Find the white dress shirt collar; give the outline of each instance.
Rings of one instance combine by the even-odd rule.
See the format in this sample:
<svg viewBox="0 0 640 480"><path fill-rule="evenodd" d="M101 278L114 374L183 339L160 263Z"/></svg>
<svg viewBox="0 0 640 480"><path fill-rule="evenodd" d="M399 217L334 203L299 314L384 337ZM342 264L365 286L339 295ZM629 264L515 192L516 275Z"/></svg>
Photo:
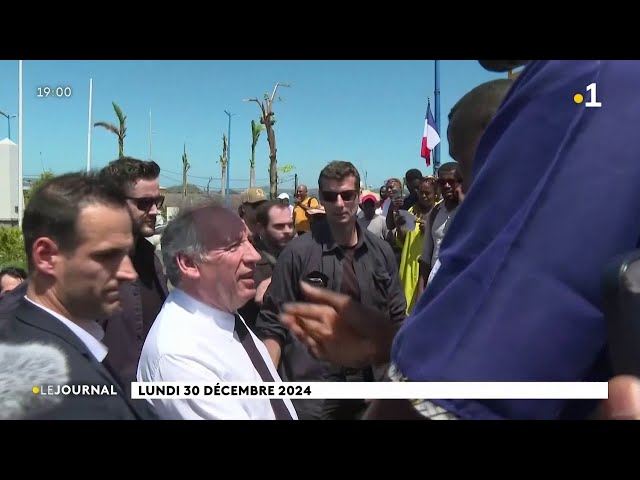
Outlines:
<svg viewBox="0 0 640 480"><path fill-rule="evenodd" d="M199 317L213 320L224 332L228 334L230 338L233 338L235 329L235 317L234 313L230 313L208 305L195 298L179 288L175 288L171 293L172 300L179 306L190 313Z"/></svg>
<svg viewBox="0 0 640 480"><path fill-rule="evenodd" d="M104 331L97 322L91 322L87 325L93 330L90 332L56 312L30 299L25 295L25 299L37 307L45 311L61 322L67 327L79 338L92 354L98 362L102 362L108 353L108 348L100 341L104 335Z"/></svg>

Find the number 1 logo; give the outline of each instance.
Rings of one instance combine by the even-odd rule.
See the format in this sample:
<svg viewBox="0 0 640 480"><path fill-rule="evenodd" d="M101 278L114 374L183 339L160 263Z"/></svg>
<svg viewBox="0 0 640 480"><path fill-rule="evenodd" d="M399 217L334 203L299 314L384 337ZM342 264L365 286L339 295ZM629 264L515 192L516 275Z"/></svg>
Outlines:
<svg viewBox="0 0 640 480"><path fill-rule="evenodd" d="M602 103L597 101L596 97L597 97L596 89L598 85L594 82L586 87L586 90L591 93L591 98L589 102L585 103L585 107L601 107Z"/></svg>

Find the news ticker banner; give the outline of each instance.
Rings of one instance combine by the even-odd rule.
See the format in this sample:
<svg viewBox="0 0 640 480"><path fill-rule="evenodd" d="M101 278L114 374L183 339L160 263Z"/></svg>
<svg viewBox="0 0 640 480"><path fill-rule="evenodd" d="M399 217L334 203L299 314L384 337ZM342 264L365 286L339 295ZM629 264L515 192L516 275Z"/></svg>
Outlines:
<svg viewBox="0 0 640 480"><path fill-rule="evenodd" d="M168 382L133 382L131 399L179 399L216 397L221 398L274 398L313 399L553 399L608 399L608 384L604 382L287 382L265 383L229 382L213 383Z"/></svg>

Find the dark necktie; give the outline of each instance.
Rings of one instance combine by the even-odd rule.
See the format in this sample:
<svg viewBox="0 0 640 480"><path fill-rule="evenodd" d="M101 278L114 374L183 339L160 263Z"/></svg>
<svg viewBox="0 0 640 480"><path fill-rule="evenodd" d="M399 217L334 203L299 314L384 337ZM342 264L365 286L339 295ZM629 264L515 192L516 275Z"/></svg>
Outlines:
<svg viewBox="0 0 640 480"><path fill-rule="evenodd" d="M275 381L265 361L254 342L253 338L244 323L236 313L235 318L235 330L239 338L241 343L261 378L265 382L273 382ZM282 399L270 399L271 405L277 420L292 420L291 414Z"/></svg>

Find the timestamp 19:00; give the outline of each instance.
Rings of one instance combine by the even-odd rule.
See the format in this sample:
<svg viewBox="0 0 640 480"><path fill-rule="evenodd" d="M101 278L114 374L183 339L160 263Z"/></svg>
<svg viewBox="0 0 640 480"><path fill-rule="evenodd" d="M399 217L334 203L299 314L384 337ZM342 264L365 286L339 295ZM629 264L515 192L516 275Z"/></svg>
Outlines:
<svg viewBox="0 0 640 480"><path fill-rule="evenodd" d="M37 87L37 97L52 97L67 98L72 95L72 89L69 85L65 87L59 87L55 88L47 87Z"/></svg>

